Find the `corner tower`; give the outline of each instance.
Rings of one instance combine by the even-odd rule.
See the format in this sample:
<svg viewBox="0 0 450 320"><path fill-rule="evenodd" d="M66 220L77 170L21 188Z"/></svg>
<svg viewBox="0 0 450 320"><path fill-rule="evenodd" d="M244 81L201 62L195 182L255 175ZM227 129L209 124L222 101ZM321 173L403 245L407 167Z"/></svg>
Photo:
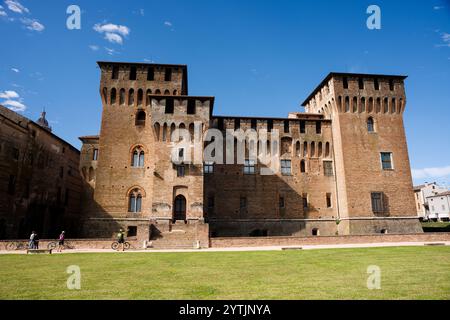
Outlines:
<svg viewBox="0 0 450 320"><path fill-rule="evenodd" d="M338 212L341 222L342 234L403 233L417 233L422 232L415 210L414 194L403 119L406 103L404 81L407 76L343 73L330 73L302 104L308 113L323 113L325 117L332 120L333 146L336 169L336 185L338 204Z"/></svg>

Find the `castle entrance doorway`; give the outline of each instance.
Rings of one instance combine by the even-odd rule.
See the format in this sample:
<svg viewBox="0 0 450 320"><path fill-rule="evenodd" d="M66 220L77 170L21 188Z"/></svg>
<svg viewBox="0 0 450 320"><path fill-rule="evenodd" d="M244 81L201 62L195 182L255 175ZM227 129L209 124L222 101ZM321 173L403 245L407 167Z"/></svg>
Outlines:
<svg viewBox="0 0 450 320"><path fill-rule="evenodd" d="M183 195L179 195L175 198L174 203L174 205L173 222L180 221L186 221L186 200L184 196Z"/></svg>

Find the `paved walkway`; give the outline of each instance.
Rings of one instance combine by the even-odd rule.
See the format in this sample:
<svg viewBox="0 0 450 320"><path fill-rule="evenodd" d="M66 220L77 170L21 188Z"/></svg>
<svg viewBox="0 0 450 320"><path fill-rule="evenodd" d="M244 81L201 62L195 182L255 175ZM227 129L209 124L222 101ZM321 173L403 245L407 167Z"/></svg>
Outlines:
<svg viewBox="0 0 450 320"><path fill-rule="evenodd" d="M450 242L448 241L436 242L396 242L374 243L346 244L324 245L308 245L286 246L275 246L253 247L241 247L219 248L195 249L171 249L159 250L155 249L139 250L128 250L124 252L118 252L119 253L125 253L129 252L138 253L177 252L227 252L250 251L269 251L292 250L306 250L329 249L358 248L390 247L411 246L424 246L443 245L450 246ZM85 253L106 253L117 252L110 249L75 249L71 250L67 250L63 251L63 254ZM26 251L10 251L0 250L0 254L26 254ZM55 251L52 254L62 254Z"/></svg>

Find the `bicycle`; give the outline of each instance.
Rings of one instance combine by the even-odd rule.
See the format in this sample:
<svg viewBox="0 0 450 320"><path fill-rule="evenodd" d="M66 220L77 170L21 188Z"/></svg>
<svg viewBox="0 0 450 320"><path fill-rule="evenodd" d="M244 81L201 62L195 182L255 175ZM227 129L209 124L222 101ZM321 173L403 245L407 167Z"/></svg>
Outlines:
<svg viewBox="0 0 450 320"><path fill-rule="evenodd" d="M52 250L56 249L59 245L59 241L53 241L49 243L48 242L47 248L48 250ZM71 245L71 243L67 241L65 241L64 244L64 249L75 249L75 246Z"/></svg>
<svg viewBox="0 0 450 320"><path fill-rule="evenodd" d="M11 242L6 245L6 250L9 251L21 250L25 250L29 249L29 244L24 242Z"/></svg>
<svg viewBox="0 0 450 320"><path fill-rule="evenodd" d="M120 246L120 243L117 241L116 241L112 243L111 248L114 250L118 251ZM126 250L130 249L131 245L129 242L124 242L123 245L124 250Z"/></svg>

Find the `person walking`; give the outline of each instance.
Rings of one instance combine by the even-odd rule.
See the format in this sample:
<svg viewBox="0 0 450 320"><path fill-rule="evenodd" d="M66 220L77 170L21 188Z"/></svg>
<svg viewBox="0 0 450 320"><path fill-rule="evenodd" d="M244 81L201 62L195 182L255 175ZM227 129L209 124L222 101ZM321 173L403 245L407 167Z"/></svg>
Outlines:
<svg viewBox="0 0 450 320"><path fill-rule="evenodd" d="M34 240L34 249L38 250L39 248L39 237L37 233L35 233Z"/></svg>
<svg viewBox="0 0 450 320"><path fill-rule="evenodd" d="M124 251L125 235L123 229L120 229L118 234L117 236L120 249L120 251Z"/></svg>
<svg viewBox="0 0 450 320"><path fill-rule="evenodd" d="M57 247L57 252L62 252L62 251L64 248L65 235L65 231L62 231L59 237L58 248Z"/></svg>
<svg viewBox="0 0 450 320"><path fill-rule="evenodd" d="M37 232L33 231L32 232L29 239L29 249L35 249L35 241L36 233Z"/></svg>

